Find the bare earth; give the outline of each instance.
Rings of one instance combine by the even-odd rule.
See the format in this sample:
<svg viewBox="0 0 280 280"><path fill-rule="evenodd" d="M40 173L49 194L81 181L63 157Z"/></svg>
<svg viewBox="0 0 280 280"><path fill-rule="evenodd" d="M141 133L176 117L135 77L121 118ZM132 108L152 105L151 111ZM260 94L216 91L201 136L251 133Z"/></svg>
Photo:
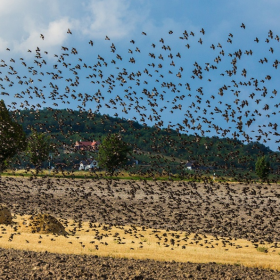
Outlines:
<svg viewBox="0 0 280 280"><path fill-rule="evenodd" d="M203 184L180 182L109 181L103 180L98 181L77 179L60 179L39 178L31 180L23 178L0 177L0 203L5 203L13 213L21 215L29 215L39 212L50 214L58 218L96 222L113 225L131 225L188 232L222 237L241 238L257 243L268 242L272 249L280 247L280 225L279 221L280 207L280 185ZM212 263L202 264L171 262L159 262L151 260L138 260L91 256L68 255L0 249L0 269L3 273L0 279L38 279L39 275L43 279L153 279L182 279L186 278L199 279L280 279L280 271L216 264Z"/></svg>

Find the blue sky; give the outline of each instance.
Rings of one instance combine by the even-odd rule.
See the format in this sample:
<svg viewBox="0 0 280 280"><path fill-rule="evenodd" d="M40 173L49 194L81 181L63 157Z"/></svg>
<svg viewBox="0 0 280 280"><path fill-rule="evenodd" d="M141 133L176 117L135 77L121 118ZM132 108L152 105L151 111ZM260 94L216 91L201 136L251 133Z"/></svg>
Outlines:
<svg viewBox="0 0 280 280"><path fill-rule="evenodd" d="M279 43L276 36L280 34L279 1L268 0L264 1L154 1L96 0L80 1L64 0L56 1L24 0L1 0L0 5L0 45L2 98L11 109L28 107L80 108L137 120L141 123L166 127L170 124L174 129L183 126L182 132L206 136L233 137L234 131L239 134L238 138L245 141L246 137L252 141L257 139L274 150L279 150L277 123L279 124L279 77L280 66L275 68L275 61L280 59ZM240 51L242 55L236 58L236 72L231 75L235 53ZM244 122L241 131L236 128L240 119ZM113 43L116 52L111 52ZM83 103L86 94L89 100ZM72 53L73 48L77 50L77 54ZM66 33L69 28L73 34ZM240 27L243 22L246 29ZM185 30L189 36L184 37ZM205 34L201 32L203 27ZM41 50L36 52L37 47Z"/></svg>

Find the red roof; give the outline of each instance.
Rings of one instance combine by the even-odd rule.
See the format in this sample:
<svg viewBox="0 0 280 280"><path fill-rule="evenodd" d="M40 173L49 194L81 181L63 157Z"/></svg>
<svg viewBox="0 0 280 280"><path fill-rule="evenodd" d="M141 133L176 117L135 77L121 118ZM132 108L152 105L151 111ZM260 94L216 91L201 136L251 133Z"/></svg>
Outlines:
<svg viewBox="0 0 280 280"><path fill-rule="evenodd" d="M88 148L92 148L96 149L96 148L99 144L99 142L97 141L76 141L75 146L75 148L81 148L79 149Z"/></svg>

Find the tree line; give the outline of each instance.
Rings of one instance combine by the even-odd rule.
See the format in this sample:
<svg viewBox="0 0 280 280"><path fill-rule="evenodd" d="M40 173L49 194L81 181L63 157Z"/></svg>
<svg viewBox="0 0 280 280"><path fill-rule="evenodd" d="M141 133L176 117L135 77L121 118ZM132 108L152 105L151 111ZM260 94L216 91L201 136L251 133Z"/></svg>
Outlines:
<svg viewBox="0 0 280 280"><path fill-rule="evenodd" d="M279 164L279 153L271 151L269 148L258 142L253 142L246 144L237 139L210 137L204 137L196 135L189 135L181 133L175 129L162 129L156 126L150 127L140 124L136 121L126 120L88 111L65 109L62 110L49 108L45 108L41 110L18 110L9 112L11 120L21 125L27 138L31 139L30 137L35 133L39 134L43 133L48 139L49 145L53 149L53 153L57 155L56 160L69 165L76 163L83 158L91 155L83 153L66 154L64 150L73 148L75 142L80 140L87 141L97 140L102 141L106 135L111 134L121 135L124 142L129 144L132 151L129 159L135 159L142 163L156 169L179 166L178 161L186 162L192 160L199 162L201 166L230 170L238 169L249 170L254 170L256 161L260 157L265 156L269 160L271 169L277 169Z"/></svg>

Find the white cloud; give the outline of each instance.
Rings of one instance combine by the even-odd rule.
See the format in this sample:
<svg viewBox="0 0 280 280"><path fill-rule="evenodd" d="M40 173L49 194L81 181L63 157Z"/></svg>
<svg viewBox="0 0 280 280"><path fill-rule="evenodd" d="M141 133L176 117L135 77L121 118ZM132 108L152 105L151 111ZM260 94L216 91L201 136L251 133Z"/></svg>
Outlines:
<svg viewBox="0 0 280 280"><path fill-rule="evenodd" d="M54 45L54 39L57 40L57 44L61 44L61 43L65 36L62 36L62 30L66 35L68 25L70 24L66 17L62 17L58 15L59 6L53 5L54 1L45 2L41 0L37 1L33 0L20 1L16 0L2 0L0 3L0 41L4 42L7 44L3 49L3 44L0 44L0 52L7 47L18 52L26 52L27 50L38 46L38 44L42 45L42 39L40 39L40 34L45 32L47 34L52 33L51 36L46 36L45 46Z"/></svg>
<svg viewBox="0 0 280 280"><path fill-rule="evenodd" d="M131 1L127 0L89 0L85 1L65 0L23 0L0 0L0 51L4 49L3 44L7 43L6 47L20 51L20 47L25 49L36 46L40 41L40 33L45 35L44 46L60 47L69 37L66 33L68 27L79 36L97 40L102 39L107 35L113 39L123 39L142 31L155 35L165 34L170 29L183 31L184 29L193 30L197 33L202 26L214 36L218 40L223 33L236 26L236 22L243 22L250 28L266 30L277 28L279 24L278 13L280 2L275 0L245 1L226 2L222 1L209 6L213 20L192 16L192 10L204 12L202 3L190 6L175 1L171 3L166 1L161 1L162 8L159 7L157 1L153 2L146 0ZM210 23L215 22L214 26L204 26L206 21ZM188 7L185 17L182 16L182 11ZM171 13L166 13L170 9Z"/></svg>
<svg viewBox="0 0 280 280"><path fill-rule="evenodd" d="M18 42L14 47L15 51L27 53L25 52L29 49L34 50L38 46L45 49L50 50L50 48L62 45L67 38L67 29L72 27L72 25L68 18L63 18L58 20L50 22L47 27L41 28L37 27L35 22L29 22L29 33L28 37ZM44 37L44 40L40 37L42 33Z"/></svg>
<svg viewBox="0 0 280 280"><path fill-rule="evenodd" d="M145 9L145 5L138 10L131 6L131 1L123 0L92 0L85 8L87 11L87 16L83 19L81 21L82 32L87 35L90 35L99 38L105 38L106 35L112 38L122 38L133 32L139 23L143 23L149 13L149 11Z"/></svg>
<svg viewBox="0 0 280 280"><path fill-rule="evenodd" d="M68 28L80 36L90 37L96 39L105 38L106 35L113 38L122 38L129 35L137 26L145 20L145 15L149 14L145 5L136 5L127 0L94 0L83 2L64 0L59 1L27 0L23 1L19 0L0 0L0 52L8 47L18 52L25 52L29 49L39 46L46 47L59 47L70 37L67 33ZM40 37L40 33L45 36L44 42ZM142 0L140 4L145 4L146 0Z"/></svg>

